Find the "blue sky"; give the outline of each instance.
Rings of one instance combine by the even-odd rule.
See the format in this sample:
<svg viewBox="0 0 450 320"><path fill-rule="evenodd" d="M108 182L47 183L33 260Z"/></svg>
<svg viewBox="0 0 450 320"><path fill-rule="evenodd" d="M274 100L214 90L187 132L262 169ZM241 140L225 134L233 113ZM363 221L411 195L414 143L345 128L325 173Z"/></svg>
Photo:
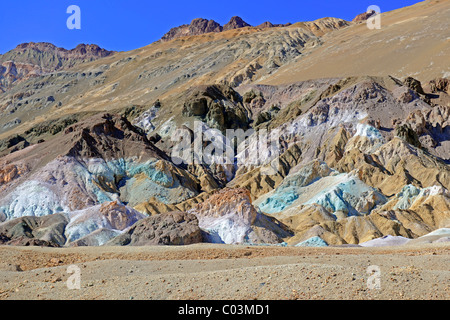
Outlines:
<svg viewBox="0 0 450 320"><path fill-rule="evenodd" d="M255 1L237 0L218 1L214 0L183 1L177 0L146 1L132 0L69 0L0 0L0 53L4 53L24 42L50 42L70 50L80 43L94 43L109 50L126 51L145 46L157 40L172 27L187 23L199 17L215 20L223 25L234 15L240 16L251 25L257 25L263 22L281 23L307 21L329 16L350 20L356 15L365 11L369 5L378 5L383 12L418 3L418 0L291 0L274 1L262 0ZM66 12L68 5L78 5L81 10L81 30L70 30L65 26L69 16Z"/></svg>

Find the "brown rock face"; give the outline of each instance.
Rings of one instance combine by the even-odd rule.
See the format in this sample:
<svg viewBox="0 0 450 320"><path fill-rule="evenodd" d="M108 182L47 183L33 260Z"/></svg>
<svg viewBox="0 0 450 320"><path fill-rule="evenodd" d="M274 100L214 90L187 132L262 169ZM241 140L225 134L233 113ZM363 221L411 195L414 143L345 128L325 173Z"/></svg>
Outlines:
<svg viewBox="0 0 450 320"><path fill-rule="evenodd" d="M94 44L79 44L73 49L66 51L68 52L69 56L82 57L94 57L99 58L108 56L112 54L112 52L104 49Z"/></svg>
<svg viewBox="0 0 450 320"><path fill-rule="evenodd" d="M206 201L202 202L195 206L188 212L196 215L199 221L199 226L205 231L204 236L206 242L233 244L252 243L278 243L282 242L282 238L289 236L289 232L275 219L259 213L252 204L250 191L244 188L225 188L213 193Z"/></svg>
<svg viewBox="0 0 450 320"><path fill-rule="evenodd" d="M444 92L448 94L450 94L450 80L446 78L439 78L430 81L430 88L432 93L440 92Z"/></svg>
<svg viewBox="0 0 450 320"><path fill-rule="evenodd" d="M192 21L190 26L189 27L190 32L194 35L212 32L221 32L222 30L222 26L218 23L213 20L209 20L200 18L197 18Z"/></svg>
<svg viewBox="0 0 450 320"><path fill-rule="evenodd" d="M0 89L2 93L7 89L12 86L13 83L17 81L26 80L39 75L45 71L40 68L42 67L29 64L20 63L16 63L12 61L7 61L0 64Z"/></svg>
<svg viewBox="0 0 450 320"><path fill-rule="evenodd" d="M169 41L176 38L187 36L199 35L212 32L220 32L224 29L221 25L213 20L210 20L199 18L192 20L191 24L187 25L187 24L177 27L173 28L161 38L162 41Z"/></svg>
<svg viewBox="0 0 450 320"><path fill-rule="evenodd" d="M60 56L65 57L77 58L96 57L105 57L113 53L113 52L104 49L95 44L79 44L73 49L68 50L54 45L50 43L44 42L35 43L31 42L29 43L23 43L18 45L13 51L17 53L23 53L27 51L33 51L43 53L54 53Z"/></svg>
<svg viewBox="0 0 450 320"><path fill-rule="evenodd" d="M241 188L237 188L235 189L223 189L215 193L206 201L199 204L193 209L197 216L202 217L221 217L232 213L238 217L236 218L245 221L249 226L255 221L257 213L256 210L251 203L251 194L247 189Z"/></svg>
<svg viewBox="0 0 450 320"><path fill-rule="evenodd" d="M111 240L107 245L130 245L134 246L157 245L187 245L202 242L202 233L198 225L198 221L195 215L184 212L170 212L146 218L139 221L135 224L125 233Z"/></svg>
<svg viewBox="0 0 450 320"><path fill-rule="evenodd" d="M424 92L421 84L420 81L417 80L411 77L407 77L404 81L404 85L411 89L420 94L425 94L425 92Z"/></svg>
<svg viewBox="0 0 450 320"><path fill-rule="evenodd" d="M373 10L370 10L372 11L362 13L356 16L352 21L355 22L360 22L365 21L372 16L376 14L377 13Z"/></svg>
<svg viewBox="0 0 450 320"><path fill-rule="evenodd" d="M259 28L270 28L274 27L274 24L270 23L272 22L267 21L257 26Z"/></svg>
<svg viewBox="0 0 450 320"><path fill-rule="evenodd" d="M225 26L224 24L223 31L224 31L241 28L245 27L249 27L252 26L247 23L241 18L237 16L235 16L231 18L231 19Z"/></svg>
<svg viewBox="0 0 450 320"><path fill-rule="evenodd" d="M0 169L0 186L1 186L10 182L18 177L28 170L26 168L25 166L7 165L1 168Z"/></svg>
<svg viewBox="0 0 450 320"><path fill-rule="evenodd" d="M77 123L69 127L64 131L65 139L70 140L71 148L68 152L68 155L78 157L102 157L110 159L114 157L114 153L119 151L117 144L124 148L122 150L127 156L128 152L135 153L141 153L141 151L149 151L151 155L166 159L166 155L149 142L145 135L135 127L125 118L120 116L108 114L100 114L81 122Z"/></svg>
<svg viewBox="0 0 450 320"><path fill-rule="evenodd" d="M173 28L168 32L160 39L163 41L169 41L179 37L199 35L207 33L214 32L218 33L224 31L251 26L248 24L239 17L235 16L223 27L220 24L213 20L209 20L201 18L194 19L188 26L188 24L182 25L178 27ZM269 22L265 25L269 27L279 26L281 25L274 25Z"/></svg>
<svg viewBox="0 0 450 320"><path fill-rule="evenodd" d="M126 206L120 204L116 201L111 202L106 202L102 204L99 211L104 217L111 225L113 229L118 230L124 230L127 226L131 225L136 218L130 213Z"/></svg>

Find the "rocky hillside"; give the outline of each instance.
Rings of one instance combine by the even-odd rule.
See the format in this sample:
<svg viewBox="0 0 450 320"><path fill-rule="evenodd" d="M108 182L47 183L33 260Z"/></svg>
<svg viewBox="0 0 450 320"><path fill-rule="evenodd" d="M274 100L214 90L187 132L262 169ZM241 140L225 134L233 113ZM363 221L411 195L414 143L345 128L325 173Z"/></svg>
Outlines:
<svg viewBox="0 0 450 320"><path fill-rule="evenodd" d="M117 111L134 105L147 106L163 96L178 94L194 86L218 83L234 87L253 82L277 71L279 67L300 56L307 48L320 45L321 36L346 25L345 20L326 18L315 22L300 24L291 28L241 28L226 31L179 38L165 42L158 41L144 48L124 53L116 53L100 59L32 77L27 82L18 82L0 97L0 109L3 115L0 119L0 140L14 134L20 134L45 120L53 120L68 116L68 109L77 114L94 111Z"/></svg>
<svg viewBox="0 0 450 320"><path fill-rule="evenodd" d="M209 20L201 18L194 19L188 26L188 24L182 25L178 27L173 28L162 37L160 41L168 41L172 40L176 38L188 36L200 35L213 32L218 33L225 31L247 27L251 27L251 25L247 23L241 18L237 16L233 16L228 23L223 26L213 20ZM291 25L291 23L283 24L273 24L269 22L265 22L257 26L256 28L264 28L285 27Z"/></svg>
<svg viewBox="0 0 450 320"><path fill-rule="evenodd" d="M83 62L96 60L113 54L113 51L108 51L96 45L92 45L80 44L73 49L67 50L56 46L50 43L31 43L20 44L14 49L0 56L0 90L5 91L20 82L28 79L59 70L72 67L75 65Z"/></svg>
<svg viewBox="0 0 450 320"><path fill-rule="evenodd" d="M428 1L383 14L384 28L374 31L366 28L361 17L352 22L334 18L283 25L264 24L253 28L236 16L223 27L212 20L198 19L169 31L162 40L129 52L111 53L94 46L81 46L68 51L46 44L25 44L0 58L13 75L13 65L40 66L39 72L30 67L0 95L0 241L6 244L61 246L108 245L179 245L203 242L262 245L363 245L387 236L414 239L450 226L450 85L445 54L449 49L443 30L450 7L448 2ZM269 132L277 149L261 149L261 134ZM180 147L206 151L186 162ZM228 138L229 131L246 133L244 139ZM428 26L426 30L416 27L419 18ZM360 60L369 61L371 65L360 65ZM199 132L208 139L198 141ZM399 43L409 50L398 50Z"/></svg>

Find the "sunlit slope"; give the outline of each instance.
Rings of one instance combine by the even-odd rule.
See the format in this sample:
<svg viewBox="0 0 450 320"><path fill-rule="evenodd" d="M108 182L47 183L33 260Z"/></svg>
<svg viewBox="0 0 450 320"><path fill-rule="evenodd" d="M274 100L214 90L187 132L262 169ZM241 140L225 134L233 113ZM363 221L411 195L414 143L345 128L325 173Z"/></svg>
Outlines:
<svg viewBox="0 0 450 320"><path fill-rule="evenodd" d="M398 78L409 76L415 77L421 81L426 81L439 77L448 77L450 73L450 1L424 1L412 6L381 14L381 29L370 30L364 22L333 32L322 37L322 45L308 50L291 62L283 66L274 74L260 82L267 84L279 84L310 79L344 76L367 75L380 76L391 75Z"/></svg>

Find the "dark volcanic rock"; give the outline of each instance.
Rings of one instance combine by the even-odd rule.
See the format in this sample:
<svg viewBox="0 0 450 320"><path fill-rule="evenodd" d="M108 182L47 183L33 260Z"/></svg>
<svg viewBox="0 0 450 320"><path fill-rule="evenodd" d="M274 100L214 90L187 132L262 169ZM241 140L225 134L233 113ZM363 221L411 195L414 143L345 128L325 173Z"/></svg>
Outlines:
<svg viewBox="0 0 450 320"><path fill-rule="evenodd" d="M410 144L415 146L421 148L421 144L418 137L417 133L413 130L409 124L404 124L402 125L396 126L395 131L396 136L404 140Z"/></svg>
<svg viewBox="0 0 450 320"><path fill-rule="evenodd" d="M14 219L0 224L0 244L23 246L39 246L58 247L63 246L66 240L64 234L65 228L68 223L67 217L63 214L55 214L41 217L30 216Z"/></svg>
<svg viewBox="0 0 450 320"><path fill-rule="evenodd" d="M14 136L1 140L0 141L0 152L7 149L18 145L21 144L21 146L26 147L29 145L29 144L26 139L19 135L14 135Z"/></svg>
<svg viewBox="0 0 450 320"><path fill-rule="evenodd" d="M143 148L151 154L159 158L168 159L166 155L152 144L147 138L145 133L141 131L138 127L133 126L125 117L116 115L106 114L100 114L68 127L64 130L65 135L71 138L71 148L67 154L76 157L99 157L107 159L113 159L116 153L124 154L125 156L132 155L141 152Z"/></svg>
<svg viewBox="0 0 450 320"><path fill-rule="evenodd" d="M56 120L48 120L40 123L25 131L25 135L34 137L38 137L42 135L47 134L55 135L63 130L69 126L79 121L76 115L69 115Z"/></svg>
<svg viewBox="0 0 450 320"><path fill-rule="evenodd" d="M119 245L123 246L130 245L134 246L157 245L187 245L202 242L202 232L198 225L198 220L195 215L184 212L169 212L143 219L134 224L129 230L108 242L106 245Z"/></svg>
<svg viewBox="0 0 450 320"><path fill-rule="evenodd" d="M225 85L211 85L209 86L200 86L191 92L187 97L184 103L182 114L186 117L194 116L203 118L209 127L224 131L227 129L247 129L249 121L246 111L242 104L242 97L230 87Z"/></svg>

